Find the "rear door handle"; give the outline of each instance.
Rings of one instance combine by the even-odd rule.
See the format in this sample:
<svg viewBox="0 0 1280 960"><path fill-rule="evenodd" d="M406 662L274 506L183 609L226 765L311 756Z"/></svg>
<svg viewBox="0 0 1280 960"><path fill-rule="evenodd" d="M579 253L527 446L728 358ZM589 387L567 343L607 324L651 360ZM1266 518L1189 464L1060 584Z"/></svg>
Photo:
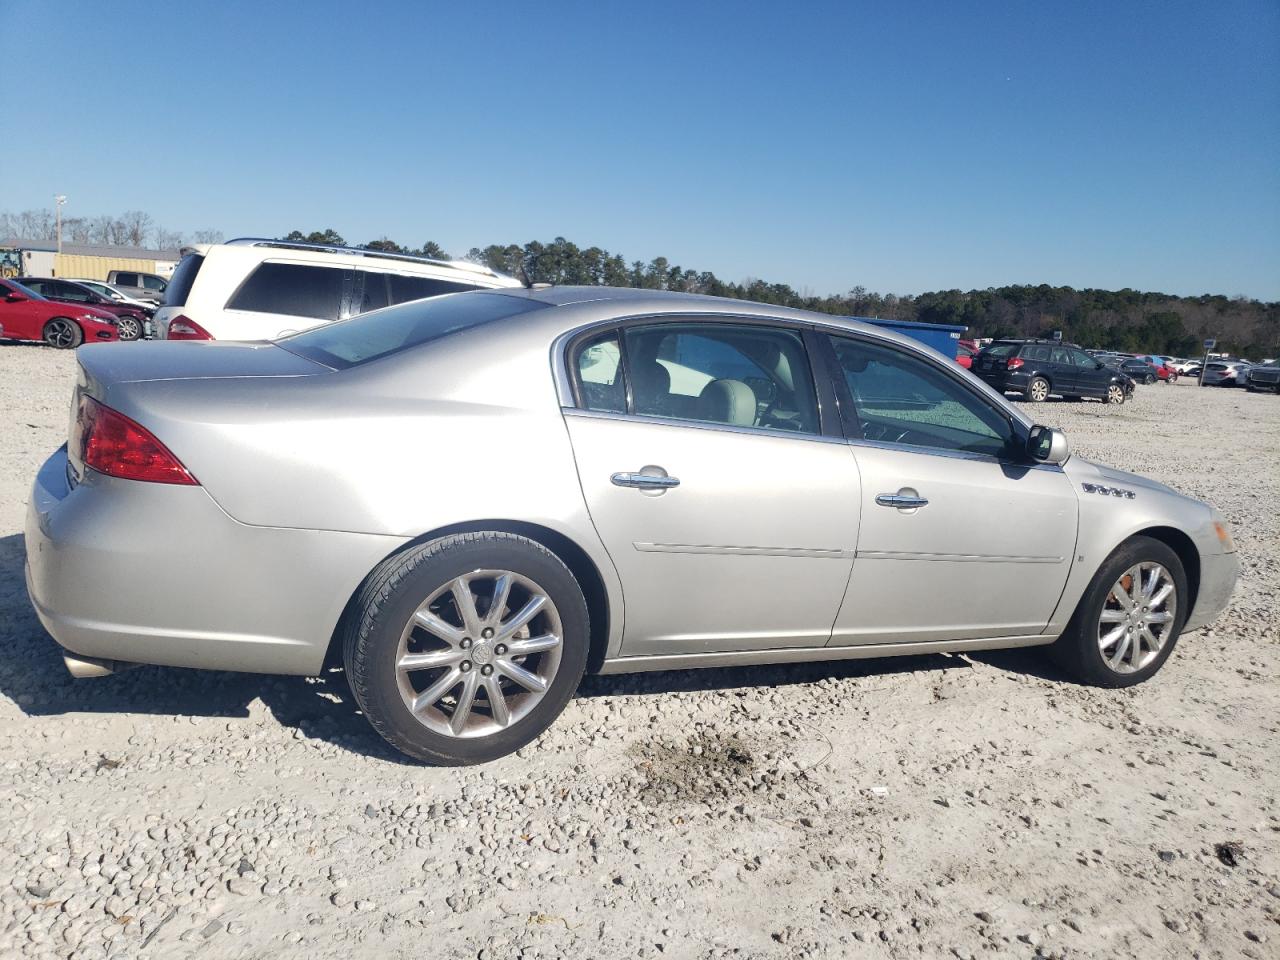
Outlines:
<svg viewBox="0 0 1280 960"><path fill-rule="evenodd" d="M629 487L647 490L667 489L679 486L680 480L675 477L663 475L655 475L640 473L620 472L612 474L611 481L614 485L622 487Z"/></svg>
<svg viewBox="0 0 1280 960"><path fill-rule="evenodd" d="M915 493L906 493L901 492L894 494L882 494L875 497L878 505L900 509L913 509L928 506L929 500Z"/></svg>

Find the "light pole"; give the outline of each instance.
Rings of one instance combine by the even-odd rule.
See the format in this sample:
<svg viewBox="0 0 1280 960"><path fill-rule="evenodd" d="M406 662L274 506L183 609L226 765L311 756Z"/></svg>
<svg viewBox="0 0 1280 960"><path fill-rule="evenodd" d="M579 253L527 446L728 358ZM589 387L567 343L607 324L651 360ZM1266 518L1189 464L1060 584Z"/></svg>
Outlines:
<svg viewBox="0 0 1280 960"><path fill-rule="evenodd" d="M62 206L66 203L67 199L66 195L55 195L56 223L56 234L57 252L60 256L62 249L61 216Z"/></svg>

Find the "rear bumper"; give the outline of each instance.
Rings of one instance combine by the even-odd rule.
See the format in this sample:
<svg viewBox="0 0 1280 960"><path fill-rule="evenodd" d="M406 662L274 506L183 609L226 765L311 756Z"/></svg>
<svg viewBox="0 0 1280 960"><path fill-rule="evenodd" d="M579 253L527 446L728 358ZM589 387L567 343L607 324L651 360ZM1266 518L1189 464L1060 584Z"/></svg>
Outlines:
<svg viewBox="0 0 1280 960"><path fill-rule="evenodd" d="M1195 605L1182 630L1187 632L1207 626L1219 617L1228 604L1237 580L1239 567L1238 553L1233 552L1228 554L1202 555L1200 561L1200 583Z"/></svg>
<svg viewBox="0 0 1280 960"><path fill-rule="evenodd" d="M227 516L202 488L120 480L88 472L85 481L68 490L65 447L43 464L33 487L26 522L26 586L39 619L54 639L70 653L93 659L266 673L313 674L320 671L334 628L349 597L374 565L405 541L395 537L244 525Z"/></svg>

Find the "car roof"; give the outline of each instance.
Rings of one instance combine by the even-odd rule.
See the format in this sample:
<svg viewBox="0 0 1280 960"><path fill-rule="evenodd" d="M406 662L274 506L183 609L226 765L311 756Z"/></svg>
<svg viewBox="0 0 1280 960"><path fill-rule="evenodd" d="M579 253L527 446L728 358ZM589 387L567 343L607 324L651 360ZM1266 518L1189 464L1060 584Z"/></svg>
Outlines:
<svg viewBox="0 0 1280 960"><path fill-rule="evenodd" d="M646 314L672 314L687 313L780 319L872 333L919 347L921 343L882 326L853 318L745 300L673 291L595 286L563 286L535 285L531 288L476 291L472 295L495 295L530 299L555 307L571 308L562 313L565 330L581 325L581 313L592 312L602 321Z"/></svg>

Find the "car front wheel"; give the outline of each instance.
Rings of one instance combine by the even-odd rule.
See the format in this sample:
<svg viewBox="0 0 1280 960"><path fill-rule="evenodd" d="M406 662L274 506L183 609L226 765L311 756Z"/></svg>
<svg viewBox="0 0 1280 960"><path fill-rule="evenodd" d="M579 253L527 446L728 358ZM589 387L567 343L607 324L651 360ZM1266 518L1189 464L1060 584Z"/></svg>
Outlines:
<svg viewBox="0 0 1280 960"><path fill-rule="evenodd" d="M1141 683L1156 673L1171 654L1186 617L1189 600L1186 575L1178 555L1163 542L1139 535L1123 543L1105 560L1082 598L1066 630L1050 649L1052 656L1069 674L1086 683L1104 687L1125 687Z"/></svg>
<svg viewBox="0 0 1280 960"><path fill-rule="evenodd" d="M133 341L139 339L142 334L142 324L137 318L126 315L118 318L117 330L118 338L122 341Z"/></svg>
<svg viewBox="0 0 1280 960"><path fill-rule="evenodd" d="M43 339L46 344L57 349L73 349L79 346L83 341L84 335L82 330L78 324L67 318L55 317L45 323L42 332Z"/></svg>
<svg viewBox="0 0 1280 960"><path fill-rule="evenodd" d="M1123 388L1117 384L1112 384L1108 386L1106 400L1108 404L1123 404L1126 398Z"/></svg>
<svg viewBox="0 0 1280 960"><path fill-rule="evenodd" d="M350 610L344 633L344 660L352 693L371 724L391 745L413 758L442 765L466 765L495 759L527 745L554 721L577 688L585 668L589 644L589 621L583 593L572 573L557 556L532 540L507 533L483 532L445 537L414 547L385 561L367 579Z"/></svg>

